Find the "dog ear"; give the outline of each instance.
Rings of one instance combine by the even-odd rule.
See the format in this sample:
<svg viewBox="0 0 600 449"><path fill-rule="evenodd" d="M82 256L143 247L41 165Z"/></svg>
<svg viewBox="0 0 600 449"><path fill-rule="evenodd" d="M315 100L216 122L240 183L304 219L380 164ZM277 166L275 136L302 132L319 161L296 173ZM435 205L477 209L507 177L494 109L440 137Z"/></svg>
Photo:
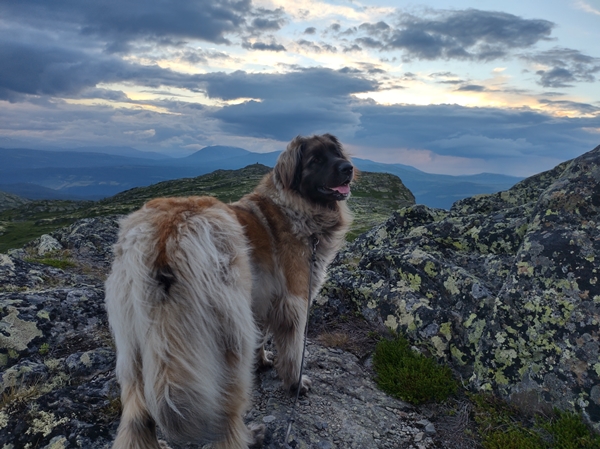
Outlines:
<svg viewBox="0 0 600 449"><path fill-rule="evenodd" d="M306 139L300 136L296 136L288 145L285 151L280 154L274 169L274 175L276 179L280 181L284 188L292 190L298 190L302 177L302 157L306 141Z"/></svg>

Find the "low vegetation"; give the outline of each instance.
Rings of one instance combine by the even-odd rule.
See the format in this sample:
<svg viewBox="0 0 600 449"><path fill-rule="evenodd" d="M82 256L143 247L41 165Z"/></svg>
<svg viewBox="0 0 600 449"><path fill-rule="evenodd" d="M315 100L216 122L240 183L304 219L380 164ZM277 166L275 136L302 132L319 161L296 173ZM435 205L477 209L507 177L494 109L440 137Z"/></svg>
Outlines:
<svg viewBox="0 0 600 449"><path fill-rule="evenodd" d="M573 413L556 410L547 413L525 414L518 408L489 393L470 393L463 390L454 378L450 369L412 349L407 339L401 335L397 335L392 339L381 339L376 346L373 358L373 366L379 387L390 395L415 405L431 402L442 402L451 397L459 395L470 403L471 419L474 423L473 429L477 434L475 440L479 441L483 449L600 449L600 435L595 434L584 422L581 416Z"/></svg>
<svg viewBox="0 0 600 449"><path fill-rule="evenodd" d="M581 416L570 412L563 412L558 410L546 415L539 414L533 417L524 416L517 408L512 406L490 394L471 394L471 399L474 406L474 418L480 433L484 449L600 449L600 436L595 434L583 421Z"/></svg>
<svg viewBox="0 0 600 449"><path fill-rule="evenodd" d="M373 358L373 363L376 374L376 380L380 388L390 395L416 405L431 401L443 401L456 392L458 385L449 367L442 365L412 349L408 341L402 335L398 335L392 340L383 339L377 344Z"/></svg>

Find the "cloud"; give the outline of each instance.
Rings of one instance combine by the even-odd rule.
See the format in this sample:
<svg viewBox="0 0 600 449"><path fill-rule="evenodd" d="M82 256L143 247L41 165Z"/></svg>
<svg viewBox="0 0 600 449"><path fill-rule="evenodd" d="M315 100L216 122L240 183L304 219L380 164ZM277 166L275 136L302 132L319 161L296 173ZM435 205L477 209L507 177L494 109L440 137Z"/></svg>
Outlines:
<svg viewBox="0 0 600 449"><path fill-rule="evenodd" d="M30 24L33 27L42 27L52 29L69 27L78 30L83 35L93 35L105 40L109 48L115 51L126 49L128 43L139 40L160 41L165 38L184 39L197 39L217 43L225 43L229 41L225 36L229 33L241 31L246 24L246 17L251 10L251 0L179 0L175 2L154 2L141 4L135 0L96 0L92 2L83 2L71 0L58 0L50 2L42 0L33 0L26 2L2 2L0 13L4 20Z"/></svg>
<svg viewBox="0 0 600 449"><path fill-rule="evenodd" d="M338 98L347 97L351 94L377 89L378 83L344 71L343 69L338 71L322 68L307 68L281 74L275 73L252 74L242 71L238 71L228 74L218 72L204 75L198 75L195 79L202 82L209 97L230 100L241 98L252 98L266 100L286 99L294 102L299 98L307 97L316 98ZM289 108L294 109L294 105Z"/></svg>
<svg viewBox="0 0 600 449"><path fill-rule="evenodd" d="M422 17L411 14L400 14L395 29L383 22L374 24L364 23L358 28L371 36L377 36L378 40L367 41L372 47L390 51L398 49L404 51L406 59L421 59L425 60L446 59L455 59L489 61L505 57L511 50L531 47L541 40L547 40L555 24L545 20L524 19L508 13L473 9L454 11L434 11Z"/></svg>
<svg viewBox="0 0 600 449"><path fill-rule="evenodd" d="M455 90L457 91L478 92L483 92L487 90L485 86L471 84L467 84L467 85L460 86L460 87ZM453 83L452 81L451 84Z"/></svg>
<svg viewBox="0 0 600 449"><path fill-rule="evenodd" d="M299 96L291 108L287 102L277 99L261 102L252 101L238 105L227 106L214 112L211 117L221 120L221 127L224 131L234 134L288 141L296 135L331 132L338 134L343 133L345 129L356 127L360 122L360 116L347 107L347 101L341 98L336 99Z"/></svg>
<svg viewBox="0 0 600 449"><path fill-rule="evenodd" d="M0 99L15 101L23 100L27 95L39 95L72 97L79 97L83 92L96 87L99 83L133 82L147 87L174 86L197 91L199 81L195 76L182 74L154 65L147 66L127 62L115 56L97 52L90 52L58 46L53 43L40 42L35 44L14 42L0 35L0 71Z"/></svg>
<svg viewBox="0 0 600 449"><path fill-rule="evenodd" d="M600 107L585 103L569 101L565 100L554 100L542 99L538 102L545 105L552 109L559 111L574 111L578 113L585 114L596 114L600 113Z"/></svg>
<svg viewBox="0 0 600 449"><path fill-rule="evenodd" d="M371 37L362 37L356 39L356 42L361 45L365 47L371 48L380 49L384 47L384 43L382 41L375 39Z"/></svg>
<svg viewBox="0 0 600 449"><path fill-rule="evenodd" d="M360 125L354 137L355 143L374 147L420 149L428 150L438 155L460 156L485 160L512 159L514 164L519 163L515 156L541 157L565 160L597 146L597 136L588 130L600 128L600 116L583 118L556 117L552 115L527 109L469 108L456 105L439 105L419 106L405 105L383 106L366 102L352 109L360 114Z"/></svg>
<svg viewBox="0 0 600 449"><path fill-rule="evenodd" d="M359 26L359 29L366 32L368 34L374 36L379 36L391 30L391 28L385 21L380 21L374 24L368 23L364 23Z"/></svg>
<svg viewBox="0 0 600 449"><path fill-rule="evenodd" d="M257 36L267 32L275 32L281 29L284 24L286 23L285 12L281 7L274 10L271 10L263 8L257 8L250 11L250 15L254 18L246 29L252 36Z"/></svg>
<svg viewBox="0 0 600 449"><path fill-rule="evenodd" d="M314 27L309 27L305 29L304 34L312 35L316 33L316 28Z"/></svg>
<svg viewBox="0 0 600 449"><path fill-rule="evenodd" d="M246 42L242 44L242 47L249 50L270 51L280 52L282 51L286 51L286 48L282 45L275 42L267 43L258 41L253 43Z"/></svg>
<svg viewBox="0 0 600 449"><path fill-rule="evenodd" d="M521 55L522 58L528 61L548 67L547 69L539 70L535 74L539 76L538 83L544 87L560 88L571 87L573 82L592 82L596 81L596 75L600 70L600 58L598 58L586 55L577 50L566 48L557 47L541 52Z"/></svg>
<svg viewBox="0 0 600 449"><path fill-rule="evenodd" d="M302 47L303 47L309 51L311 51L317 53L321 53L323 50L319 45L313 42L305 40L306 39L301 39L296 42L296 43Z"/></svg>

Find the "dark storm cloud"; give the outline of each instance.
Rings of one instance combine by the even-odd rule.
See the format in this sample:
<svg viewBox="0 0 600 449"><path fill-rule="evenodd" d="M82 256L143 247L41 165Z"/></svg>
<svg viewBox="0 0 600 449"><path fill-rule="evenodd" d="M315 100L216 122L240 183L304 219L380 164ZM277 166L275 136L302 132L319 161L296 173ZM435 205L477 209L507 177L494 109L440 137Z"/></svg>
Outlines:
<svg viewBox="0 0 600 449"><path fill-rule="evenodd" d="M385 50L399 49L404 51L406 59L423 59L427 60L444 59L458 59L488 61L504 57L513 49L519 49L531 47L538 42L549 38L554 24L548 21L524 19L508 13L469 9L457 11L439 11L423 17L407 14L400 14L396 27L392 28L383 21L375 24L363 23L359 29L375 39L362 44Z"/></svg>
<svg viewBox="0 0 600 449"><path fill-rule="evenodd" d="M369 144L373 146L421 149L427 149L438 155L485 159L506 159L529 156L549 157L565 160L597 145L597 135L588 130L600 128L600 116L584 118L557 117L528 109L470 108L455 105L403 106L383 106L375 104L364 104L353 109L361 116L361 123L354 137L357 143Z"/></svg>
<svg viewBox="0 0 600 449"><path fill-rule="evenodd" d="M549 69L543 70L538 70L535 74L539 76L538 83L544 87L560 88L571 87L573 82L592 82L596 81L596 77L600 70L600 58L593 57L583 54L577 50L566 48L557 47L553 49L533 54L522 55L522 58L528 61L544 65L549 67Z"/></svg>
<svg viewBox="0 0 600 449"><path fill-rule="evenodd" d="M237 71L231 74L217 73L198 75L197 79L202 80L208 97L229 100L240 98L254 98L266 100L285 99L294 101L305 96L321 98L337 98L346 97L353 93L373 90L377 88L377 83L349 73L344 73L343 69L339 71L322 68L307 68L283 74L251 74L241 71Z"/></svg>
<svg viewBox="0 0 600 449"><path fill-rule="evenodd" d="M76 97L101 83L132 82L151 87L174 86L197 90L198 80L192 76L181 74L155 66L145 66L133 64L113 56L99 53L96 54L40 42L36 44L20 43L0 38L0 99L15 101L21 99L23 95L42 95Z"/></svg>
<svg viewBox="0 0 600 449"><path fill-rule="evenodd" d="M352 100L350 94L377 89L378 83L361 77L361 71L350 69L335 70L320 68L309 68L283 74L250 74L240 71L229 74L217 73L204 76L206 93L211 97L227 100L238 98L254 98L262 100L224 107L211 113L210 116L220 121L222 129L230 133L286 140L295 135L317 132L332 132L356 126L360 123L360 116L350 107Z"/></svg>
<svg viewBox="0 0 600 449"><path fill-rule="evenodd" d="M360 119L359 115L348 108L347 102L343 99L336 99L298 96L292 108L287 101L277 99L261 102L252 101L238 105L224 107L214 112L211 116L220 120L224 131L231 133L263 138L272 138L278 140L288 140L296 135L329 132L339 132L346 127L358 126Z"/></svg>
<svg viewBox="0 0 600 449"><path fill-rule="evenodd" d="M251 10L251 0L179 0L175 2L147 2L141 3L135 0L97 0L90 2L75 0L54 0L50 2L43 0L28 0L27 2L15 1L5 1L0 4L0 15L4 20L30 24L36 28L41 27L51 29L70 27L78 30L83 35L93 35L105 40L112 49L124 49L129 42L139 40L159 41L163 39L172 39L172 43L182 39L194 38L216 43L227 43L226 33L240 31L246 23L245 18Z"/></svg>

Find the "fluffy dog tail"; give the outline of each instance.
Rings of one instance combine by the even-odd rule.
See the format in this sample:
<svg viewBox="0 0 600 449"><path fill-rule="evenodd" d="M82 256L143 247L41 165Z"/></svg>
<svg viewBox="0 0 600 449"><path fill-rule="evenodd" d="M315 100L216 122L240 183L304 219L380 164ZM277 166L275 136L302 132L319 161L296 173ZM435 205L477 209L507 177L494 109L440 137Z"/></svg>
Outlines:
<svg viewBox="0 0 600 449"><path fill-rule="evenodd" d="M137 447L135 440L147 439L155 421L169 440L199 442L223 440L226 448L246 448L251 439L241 418L248 405L254 353L258 343L258 334L251 311L251 277L247 243L241 226L227 206L208 197L155 199L122 222L112 271L106 283L106 304L117 347L117 374L122 390L123 414L115 447Z"/></svg>

